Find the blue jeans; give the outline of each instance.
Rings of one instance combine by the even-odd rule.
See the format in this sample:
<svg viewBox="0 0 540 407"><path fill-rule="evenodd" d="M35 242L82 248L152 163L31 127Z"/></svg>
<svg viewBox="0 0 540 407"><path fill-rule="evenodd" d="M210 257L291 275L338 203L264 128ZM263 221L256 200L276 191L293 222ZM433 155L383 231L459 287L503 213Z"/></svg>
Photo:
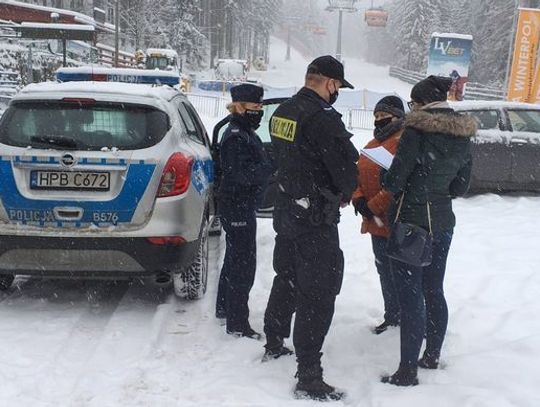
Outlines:
<svg viewBox="0 0 540 407"><path fill-rule="evenodd" d="M401 312L400 334L401 340L401 360L400 367L407 368L416 368L423 339L426 333L426 354L434 358L439 358L448 323L448 309L444 295L443 284L447 259L453 235L453 230L434 233L433 240L432 262L429 266L421 267L416 267L392 259L394 279L398 293Z"/></svg>
<svg viewBox="0 0 540 407"><path fill-rule="evenodd" d="M400 319L400 312L398 296L393 277L391 262L386 253L387 239L383 237L372 235L372 246L375 259L376 268L379 275L384 303L384 320L389 323L395 325L399 323Z"/></svg>

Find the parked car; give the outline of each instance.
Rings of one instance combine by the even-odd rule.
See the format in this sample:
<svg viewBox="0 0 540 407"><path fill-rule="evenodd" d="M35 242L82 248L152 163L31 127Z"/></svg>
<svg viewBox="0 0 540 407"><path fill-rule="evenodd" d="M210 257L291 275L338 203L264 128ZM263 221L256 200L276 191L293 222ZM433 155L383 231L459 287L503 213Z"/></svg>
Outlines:
<svg viewBox="0 0 540 407"><path fill-rule="evenodd" d="M472 115L478 123L478 132L472 147L473 161L473 168L470 193L491 192L540 192L540 105L499 101L464 101L450 103L456 111Z"/></svg>
<svg viewBox="0 0 540 407"><path fill-rule="evenodd" d="M161 282L172 281L177 295L191 299L201 298L206 290L208 266L208 225L214 220L213 164L209 139L200 118L186 97L172 86L178 85L178 74L159 71L93 68L62 68L57 75L59 82L29 85L13 98L0 122L0 288L8 288L16 274L53 277L130 278L152 277Z"/></svg>

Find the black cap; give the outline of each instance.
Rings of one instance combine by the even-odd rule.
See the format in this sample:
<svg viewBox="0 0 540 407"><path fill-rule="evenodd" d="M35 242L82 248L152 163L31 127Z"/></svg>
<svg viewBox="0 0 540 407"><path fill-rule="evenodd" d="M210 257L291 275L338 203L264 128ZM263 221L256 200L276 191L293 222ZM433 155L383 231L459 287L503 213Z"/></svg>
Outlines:
<svg viewBox="0 0 540 407"><path fill-rule="evenodd" d="M453 82L451 78L447 77L435 76L432 75L417 83L411 90L411 99L419 103L427 104L440 101L446 101L448 92Z"/></svg>
<svg viewBox="0 0 540 407"><path fill-rule="evenodd" d="M396 117L401 118L405 117L404 106L402 101L399 97L392 95L388 96L384 96L375 106L374 113L379 112L385 112L391 114Z"/></svg>
<svg viewBox="0 0 540 407"><path fill-rule="evenodd" d="M250 84L241 84L231 88L230 91L232 98L232 102L239 102L262 103L264 96L264 91L262 87L256 85Z"/></svg>
<svg viewBox="0 0 540 407"><path fill-rule="evenodd" d="M343 64L333 57L328 55L319 57L312 61L308 67L307 72L309 74L320 74L329 78L333 79L340 80L342 84L341 88L347 88L354 89L354 86L349 83L344 77L344 68Z"/></svg>

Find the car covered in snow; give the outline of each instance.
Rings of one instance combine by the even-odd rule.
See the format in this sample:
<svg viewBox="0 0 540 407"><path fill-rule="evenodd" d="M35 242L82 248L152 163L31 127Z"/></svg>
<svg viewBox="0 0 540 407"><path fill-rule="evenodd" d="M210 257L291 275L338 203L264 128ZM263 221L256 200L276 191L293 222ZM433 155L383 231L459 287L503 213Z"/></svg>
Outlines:
<svg viewBox="0 0 540 407"><path fill-rule="evenodd" d="M540 192L540 105L500 101L464 101L450 103L456 111L472 115L478 123L478 131L472 146L473 166L470 189L470 193L489 192Z"/></svg>
<svg viewBox="0 0 540 407"><path fill-rule="evenodd" d="M0 121L0 284L5 290L17 274L77 278L152 278L164 284L172 279L176 294L191 299L201 298L206 289L208 262L208 230L214 213L213 182L213 164L209 140L200 118L185 96L172 87L178 84L178 74L159 71L94 68L62 68L57 73L58 81L29 85L13 98Z"/></svg>

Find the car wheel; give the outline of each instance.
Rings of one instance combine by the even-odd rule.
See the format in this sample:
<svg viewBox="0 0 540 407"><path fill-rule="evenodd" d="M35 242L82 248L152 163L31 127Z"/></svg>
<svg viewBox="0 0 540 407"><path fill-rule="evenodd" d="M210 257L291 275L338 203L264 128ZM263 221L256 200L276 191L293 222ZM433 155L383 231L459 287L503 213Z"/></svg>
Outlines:
<svg viewBox="0 0 540 407"><path fill-rule="evenodd" d="M211 223L209 234L212 236L220 236L222 233L222 227L220 219L217 215L213 218L212 225Z"/></svg>
<svg viewBox="0 0 540 407"><path fill-rule="evenodd" d="M10 288L14 280L15 276L11 274L0 274L0 291L4 291Z"/></svg>
<svg viewBox="0 0 540 407"><path fill-rule="evenodd" d="M201 299L204 295L207 289L208 269L208 237L209 233L208 222L206 221L203 225L199 242L199 246L195 257L192 264L187 268L178 273L173 273L173 283L175 294L180 298L191 300Z"/></svg>

